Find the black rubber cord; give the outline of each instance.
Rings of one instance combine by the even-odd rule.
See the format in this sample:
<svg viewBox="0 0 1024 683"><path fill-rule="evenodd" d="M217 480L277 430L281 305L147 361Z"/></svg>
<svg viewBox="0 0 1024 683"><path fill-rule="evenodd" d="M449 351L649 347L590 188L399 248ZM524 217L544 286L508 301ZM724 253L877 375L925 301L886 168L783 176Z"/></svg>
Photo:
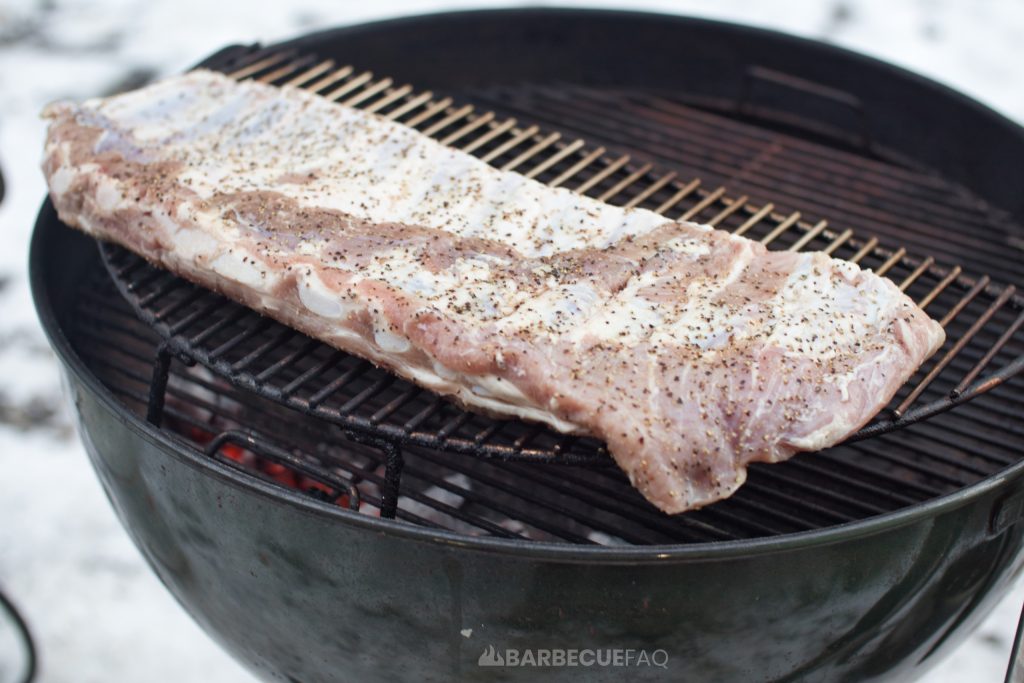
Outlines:
<svg viewBox="0 0 1024 683"><path fill-rule="evenodd" d="M28 627L27 623L19 611L6 595L0 589L0 608L7 612L11 621L23 642L26 661L23 676L18 683L31 683L35 678L37 671L37 652L34 640Z"/></svg>
<svg viewBox="0 0 1024 683"><path fill-rule="evenodd" d="M0 608L7 612L24 645L26 662L24 674L19 683L31 683L35 678L37 671L37 652L34 640L24 618L7 596L0 589ZM0 202L2 202L6 192L2 171L0 171Z"/></svg>

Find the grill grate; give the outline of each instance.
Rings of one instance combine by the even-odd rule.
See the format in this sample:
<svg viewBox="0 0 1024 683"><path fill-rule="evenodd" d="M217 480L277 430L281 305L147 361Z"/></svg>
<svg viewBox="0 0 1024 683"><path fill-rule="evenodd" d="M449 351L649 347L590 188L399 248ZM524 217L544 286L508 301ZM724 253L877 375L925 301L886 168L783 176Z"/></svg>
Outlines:
<svg viewBox="0 0 1024 683"><path fill-rule="evenodd" d="M529 462L469 457L446 450L404 445L401 495L396 502L396 518L409 523L467 534L573 543L621 544L688 543L762 537L832 526L899 509L961 488L999 471L1019 458L1024 428L1016 418L1024 409L1024 387L1013 381L934 421L918 423L900 431L773 465L753 465L748 482L735 496L703 510L669 517L647 504L616 467L564 467L551 460ZM223 462L267 479L268 462L322 475L317 480L328 489L291 484L317 498L374 515L385 507L387 452L352 440L346 430L232 383L199 362L191 366L174 357L170 364L163 417L164 429ZM82 288L71 340L97 375L127 406L142 417L148 411L153 359L163 340L118 294L99 260ZM414 408L436 410L419 424L465 443L489 436L510 443L534 435L535 429L520 423L499 423L513 433L493 432L495 423L465 413L435 397L421 396ZM300 334L287 334L285 339L261 337L238 343L241 359L268 345L275 346L275 361L264 364L294 381L325 360ZM383 406L413 387L395 379L376 401ZM277 364L281 358L301 358L297 366ZM376 380L363 376L360 387L374 386ZM251 461L256 454L265 462L259 468Z"/></svg>
<svg viewBox="0 0 1024 683"><path fill-rule="evenodd" d="M1020 409L1014 402L963 406L941 424L921 423L897 438L879 436L976 398L1024 369L1021 300L1013 287L965 276L959 266L945 267L853 233L752 198L753 193L733 197L720 185L706 187L691 174L659 170L568 136L434 97L354 69L291 54L258 52L232 63L213 65L241 78L297 86L401 122L507 170L515 170L553 186L565 186L612 203L650 208L668 216L701 221L786 249L820 249L889 275L947 328L948 344L898 393L888 412L857 436L877 438L769 468L753 467L750 484L732 500L670 520L654 512L630 489L596 440L563 436L519 422L497 422L457 410L442 399L151 266L125 250L106 245L101 249L120 290L163 340L151 382L152 354L136 353L144 368L131 380L142 385L122 395L145 402L150 420L189 421L171 404L177 390L173 356L197 362L233 384L206 379L204 389L249 405L252 400L286 408L333 424L339 438L365 442L384 471L363 469L336 480L307 466L320 494L434 525L409 510L409 504L437 508L432 497L409 493L408 482L417 478L477 506L463 488L418 474L414 459L519 498L506 482L511 475L566 497L562 514L583 503L587 510L578 521L589 533L634 543L705 540L781 533L848 521L923 500L983 478L1014 460L998 435L992 444L974 434L980 424L998 429ZM521 108L537 119L557 119L562 127L586 133L601 122L585 105L594 95L522 88L476 95L499 109ZM287 455L241 429L252 424L274 424L261 419L234 423L226 435L210 441L211 429L199 426L213 454L220 458L231 440L278 463ZM732 133L726 128L705 140L703 154L691 162L715 178L717 159L730 151L719 139ZM732 177L773 183L759 172L768 156L747 151L748 160ZM663 100L639 103L628 94L615 102L681 117L681 105ZM312 438L304 458L322 460L341 445ZM629 534L631 514L666 535ZM578 543L587 536L557 526L555 537ZM615 500L614 524L591 526ZM533 536L553 533L547 521L531 526ZM506 510L505 517L529 525L526 513ZM464 452L488 457L488 463L457 457ZM398 473L404 461L402 496L398 498ZM600 112L623 111L605 101ZM502 534L484 523L477 532ZM533 506L561 499L543 495ZM594 465L591 472L561 465ZM474 470L484 466L500 468L492 474ZM537 103L558 100L561 108ZM1018 397L1009 386L1001 393Z"/></svg>

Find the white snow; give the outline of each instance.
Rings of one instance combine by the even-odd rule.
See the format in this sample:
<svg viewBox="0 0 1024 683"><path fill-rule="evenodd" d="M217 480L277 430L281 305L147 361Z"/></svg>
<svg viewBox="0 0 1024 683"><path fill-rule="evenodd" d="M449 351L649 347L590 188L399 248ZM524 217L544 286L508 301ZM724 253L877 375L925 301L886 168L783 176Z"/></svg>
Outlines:
<svg viewBox="0 0 1024 683"><path fill-rule="evenodd" d="M48 100L94 96L139 75L177 72L225 44L269 41L320 28L425 11L516 4L504 2L455 2L296 0L255 4L241 0L9 0L0 4L0 165L5 175L7 195L0 208L0 414L11 416L0 428L0 585L19 603L35 630L43 657L42 682L59 683L202 681L245 682L253 680L193 624L151 573L115 519L63 410L53 412L59 401L59 373L37 323L26 282L27 244L45 185L37 168L44 128L37 115ZM629 3L629 8L692 14L741 22L831 41L907 67L965 92L1024 123L1024 46L1024 6L1015 0L975 2L951 0L788 0L782 3L751 0L651 0ZM965 644L923 680L929 683L969 680L1001 680L1024 592L1019 584ZM15 647L0 617L0 680L11 679ZM627 6L623 3L565 0L561 6Z"/></svg>

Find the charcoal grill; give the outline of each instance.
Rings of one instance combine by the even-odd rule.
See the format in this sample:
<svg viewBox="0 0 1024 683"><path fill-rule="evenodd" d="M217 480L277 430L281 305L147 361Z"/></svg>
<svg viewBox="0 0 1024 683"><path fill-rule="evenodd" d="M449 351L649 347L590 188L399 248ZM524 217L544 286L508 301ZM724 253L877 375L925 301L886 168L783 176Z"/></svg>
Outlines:
<svg viewBox="0 0 1024 683"><path fill-rule="evenodd" d="M330 665L343 659L356 680L407 674L415 664L441 676L484 676L474 663L483 644L557 646L552 640L675 649L674 674L710 677L900 674L921 671L977 621L1020 565L1021 465L1024 404L1024 301L1014 285L1022 281L1022 201L1001 161L1024 149L1020 129L957 95L880 63L803 41L716 23L633 14L550 10L439 15L318 34L280 45L227 48L201 64L241 78L298 86L403 123L506 169L609 201L715 225L782 249L819 249L886 274L946 327L948 342L901 390L884 413L844 445L777 465L752 467L748 484L729 500L683 516L665 517L634 492L598 442L466 413L425 391L151 266L122 248L94 242L59 225L49 204L42 210L33 245L33 281L42 319L66 365L89 452L122 517L158 572L189 609L243 661L279 680L332 680ZM409 657L393 657L323 606L331 603L408 642L426 637L444 653L412 646ZM941 150L930 144L938 124L907 128L925 97L930 115L983 131L968 143L952 137ZM651 54L623 56L613 37L633 33L651 38ZM724 594L696 601L682 586L717 585ZM688 60L701 68L681 75L665 68ZM720 624L719 643L706 643L707 625Z"/></svg>

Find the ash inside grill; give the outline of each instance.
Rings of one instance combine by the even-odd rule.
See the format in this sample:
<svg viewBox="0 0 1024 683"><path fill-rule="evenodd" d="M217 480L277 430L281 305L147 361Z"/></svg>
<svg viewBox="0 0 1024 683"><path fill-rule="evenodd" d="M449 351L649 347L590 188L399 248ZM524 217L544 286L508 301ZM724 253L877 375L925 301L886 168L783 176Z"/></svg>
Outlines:
<svg viewBox="0 0 1024 683"><path fill-rule="evenodd" d="M946 326L948 343L898 394L887 413L859 435L871 438L771 466L753 466L748 484L732 498L703 510L668 518L643 501L594 440L561 436L536 426L477 417L383 372L148 265L122 249L101 247L119 292L100 264L82 295L78 331L80 346L97 373L129 406L216 458L334 505L463 533L582 543L681 543L768 536L836 525L898 509L971 484L1020 459L1024 394L1018 373L1024 358L1021 300L1011 282L1017 281L1020 264L973 233L951 230L952 224L996 228L1009 219L966 192L861 140L830 139L828 130L810 140L724 113L737 108L646 93L532 86L471 91L460 98L485 106L484 112L328 62L282 53L257 53L217 65L239 77L296 85L393 118L499 166L615 203L645 207L743 234L780 249L820 249L888 275ZM833 228L816 214L827 211L844 225L870 225L871 234ZM928 422L918 421L957 405L955 410ZM516 114L523 124L488 111Z"/></svg>

